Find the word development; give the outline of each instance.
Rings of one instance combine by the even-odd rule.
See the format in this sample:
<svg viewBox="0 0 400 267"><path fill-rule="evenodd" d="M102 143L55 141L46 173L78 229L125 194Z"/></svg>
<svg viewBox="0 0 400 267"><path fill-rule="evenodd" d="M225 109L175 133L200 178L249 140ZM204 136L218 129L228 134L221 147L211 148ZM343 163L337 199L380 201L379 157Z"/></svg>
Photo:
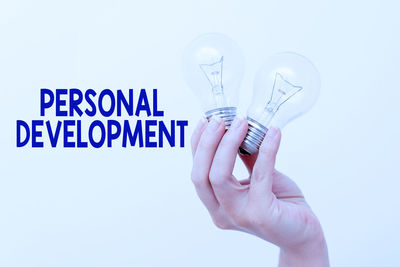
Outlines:
<svg viewBox="0 0 400 267"><path fill-rule="evenodd" d="M98 92L92 89L82 90L76 88L51 90L43 87L40 91L40 117L50 116L59 120L40 119L28 121L22 120L16 120L16 147L23 147L29 145L35 148L51 147L80 148L86 148L91 147L95 148L120 146L125 147L163 147L167 145L171 147L185 147L185 127L189 125L187 120L162 120L165 112L158 107L158 94L157 89L153 89L150 95L145 89L137 90L130 89L125 91L105 89ZM79 119L72 118L79 117Z"/></svg>

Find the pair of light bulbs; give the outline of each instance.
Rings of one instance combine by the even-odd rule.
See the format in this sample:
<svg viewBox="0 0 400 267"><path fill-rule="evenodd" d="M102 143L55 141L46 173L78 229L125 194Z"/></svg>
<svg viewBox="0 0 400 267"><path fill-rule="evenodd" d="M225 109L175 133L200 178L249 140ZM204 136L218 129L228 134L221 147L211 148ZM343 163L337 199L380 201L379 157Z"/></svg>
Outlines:
<svg viewBox="0 0 400 267"><path fill-rule="evenodd" d="M253 99L247 113L248 127L248 132L240 148L241 154L253 154L257 152L269 128L274 127L283 128L288 122L309 110L314 104L318 98L320 86L319 73L313 64L306 58L298 54L290 52L276 54L269 58L255 76ZM219 116L225 121L226 129L229 128L236 114L238 99L238 92L244 72L244 58L238 45L231 39L221 34L210 33L199 36L188 45L185 51L183 61L183 69L185 78L190 87L194 90L201 101L207 120L214 116Z"/></svg>

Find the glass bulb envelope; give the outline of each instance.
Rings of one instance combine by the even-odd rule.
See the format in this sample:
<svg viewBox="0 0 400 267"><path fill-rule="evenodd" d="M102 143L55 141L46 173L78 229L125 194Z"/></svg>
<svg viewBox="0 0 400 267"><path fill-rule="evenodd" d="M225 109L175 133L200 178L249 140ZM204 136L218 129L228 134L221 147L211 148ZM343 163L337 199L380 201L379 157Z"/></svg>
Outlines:
<svg viewBox="0 0 400 267"><path fill-rule="evenodd" d="M256 75L254 83L254 89L252 102L247 112L247 116L249 127L247 135L240 148L241 154L252 154L257 152L269 127L283 128L287 123L308 111L315 103L319 95L320 83L319 73L315 66L305 57L292 52L285 52L276 54L269 58Z"/></svg>
<svg viewBox="0 0 400 267"><path fill-rule="evenodd" d="M203 110L208 120L214 115L219 116L224 119L227 129L236 115L236 110L238 99L238 91L243 77L244 69L244 59L241 50L237 44L227 36L217 33L209 33L200 36L193 40L185 49L183 59L183 72L186 81L200 101Z"/></svg>

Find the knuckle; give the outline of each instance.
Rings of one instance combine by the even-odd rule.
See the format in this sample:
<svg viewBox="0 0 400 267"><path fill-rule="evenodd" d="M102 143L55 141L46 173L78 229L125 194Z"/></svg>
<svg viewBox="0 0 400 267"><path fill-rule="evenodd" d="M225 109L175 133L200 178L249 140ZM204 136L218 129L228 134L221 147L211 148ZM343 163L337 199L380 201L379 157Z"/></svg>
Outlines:
<svg viewBox="0 0 400 267"><path fill-rule="evenodd" d="M217 218L213 218L213 222L219 229L226 230L231 229L231 225L226 219L219 217L215 217Z"/></svg>
<svg viewBox="0 0 400 267"><path fill-rule="evenodd" d="M198 180L195 176L191 176L191 180L195 187L197 187L199 185L199 181Z"/></svg>
<svg viewBox="0 0 400 267"><path fill-rule="evenodd" d="M218 187L223 185L224 181L225 180L223 176L225 176L217 169L211 169L209 176L210 181L213 186L217 186Z"/></svg>
<svg viewBox="0 0 400 267"><path fill-rule="evenodd" d="M196 186L194 187L199 187L201 184L201 180L199 176L198 176L194 170L192 170L191 175L191 180L194 185Z"/></svg>

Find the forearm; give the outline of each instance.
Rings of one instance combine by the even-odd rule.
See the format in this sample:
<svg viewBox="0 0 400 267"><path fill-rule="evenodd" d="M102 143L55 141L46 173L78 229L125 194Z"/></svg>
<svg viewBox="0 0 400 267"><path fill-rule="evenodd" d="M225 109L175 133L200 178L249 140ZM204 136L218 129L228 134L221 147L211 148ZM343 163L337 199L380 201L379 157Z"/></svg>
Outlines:
<svg viewBox="0 0 400 267"><path fill-rule="evenodd" d="M296 249L285 249L281 248L280 253L279 263L279 267L329 267L329 260L327 246L323 236L316 242L311 246L307 248L304 247Z"/></svg>

